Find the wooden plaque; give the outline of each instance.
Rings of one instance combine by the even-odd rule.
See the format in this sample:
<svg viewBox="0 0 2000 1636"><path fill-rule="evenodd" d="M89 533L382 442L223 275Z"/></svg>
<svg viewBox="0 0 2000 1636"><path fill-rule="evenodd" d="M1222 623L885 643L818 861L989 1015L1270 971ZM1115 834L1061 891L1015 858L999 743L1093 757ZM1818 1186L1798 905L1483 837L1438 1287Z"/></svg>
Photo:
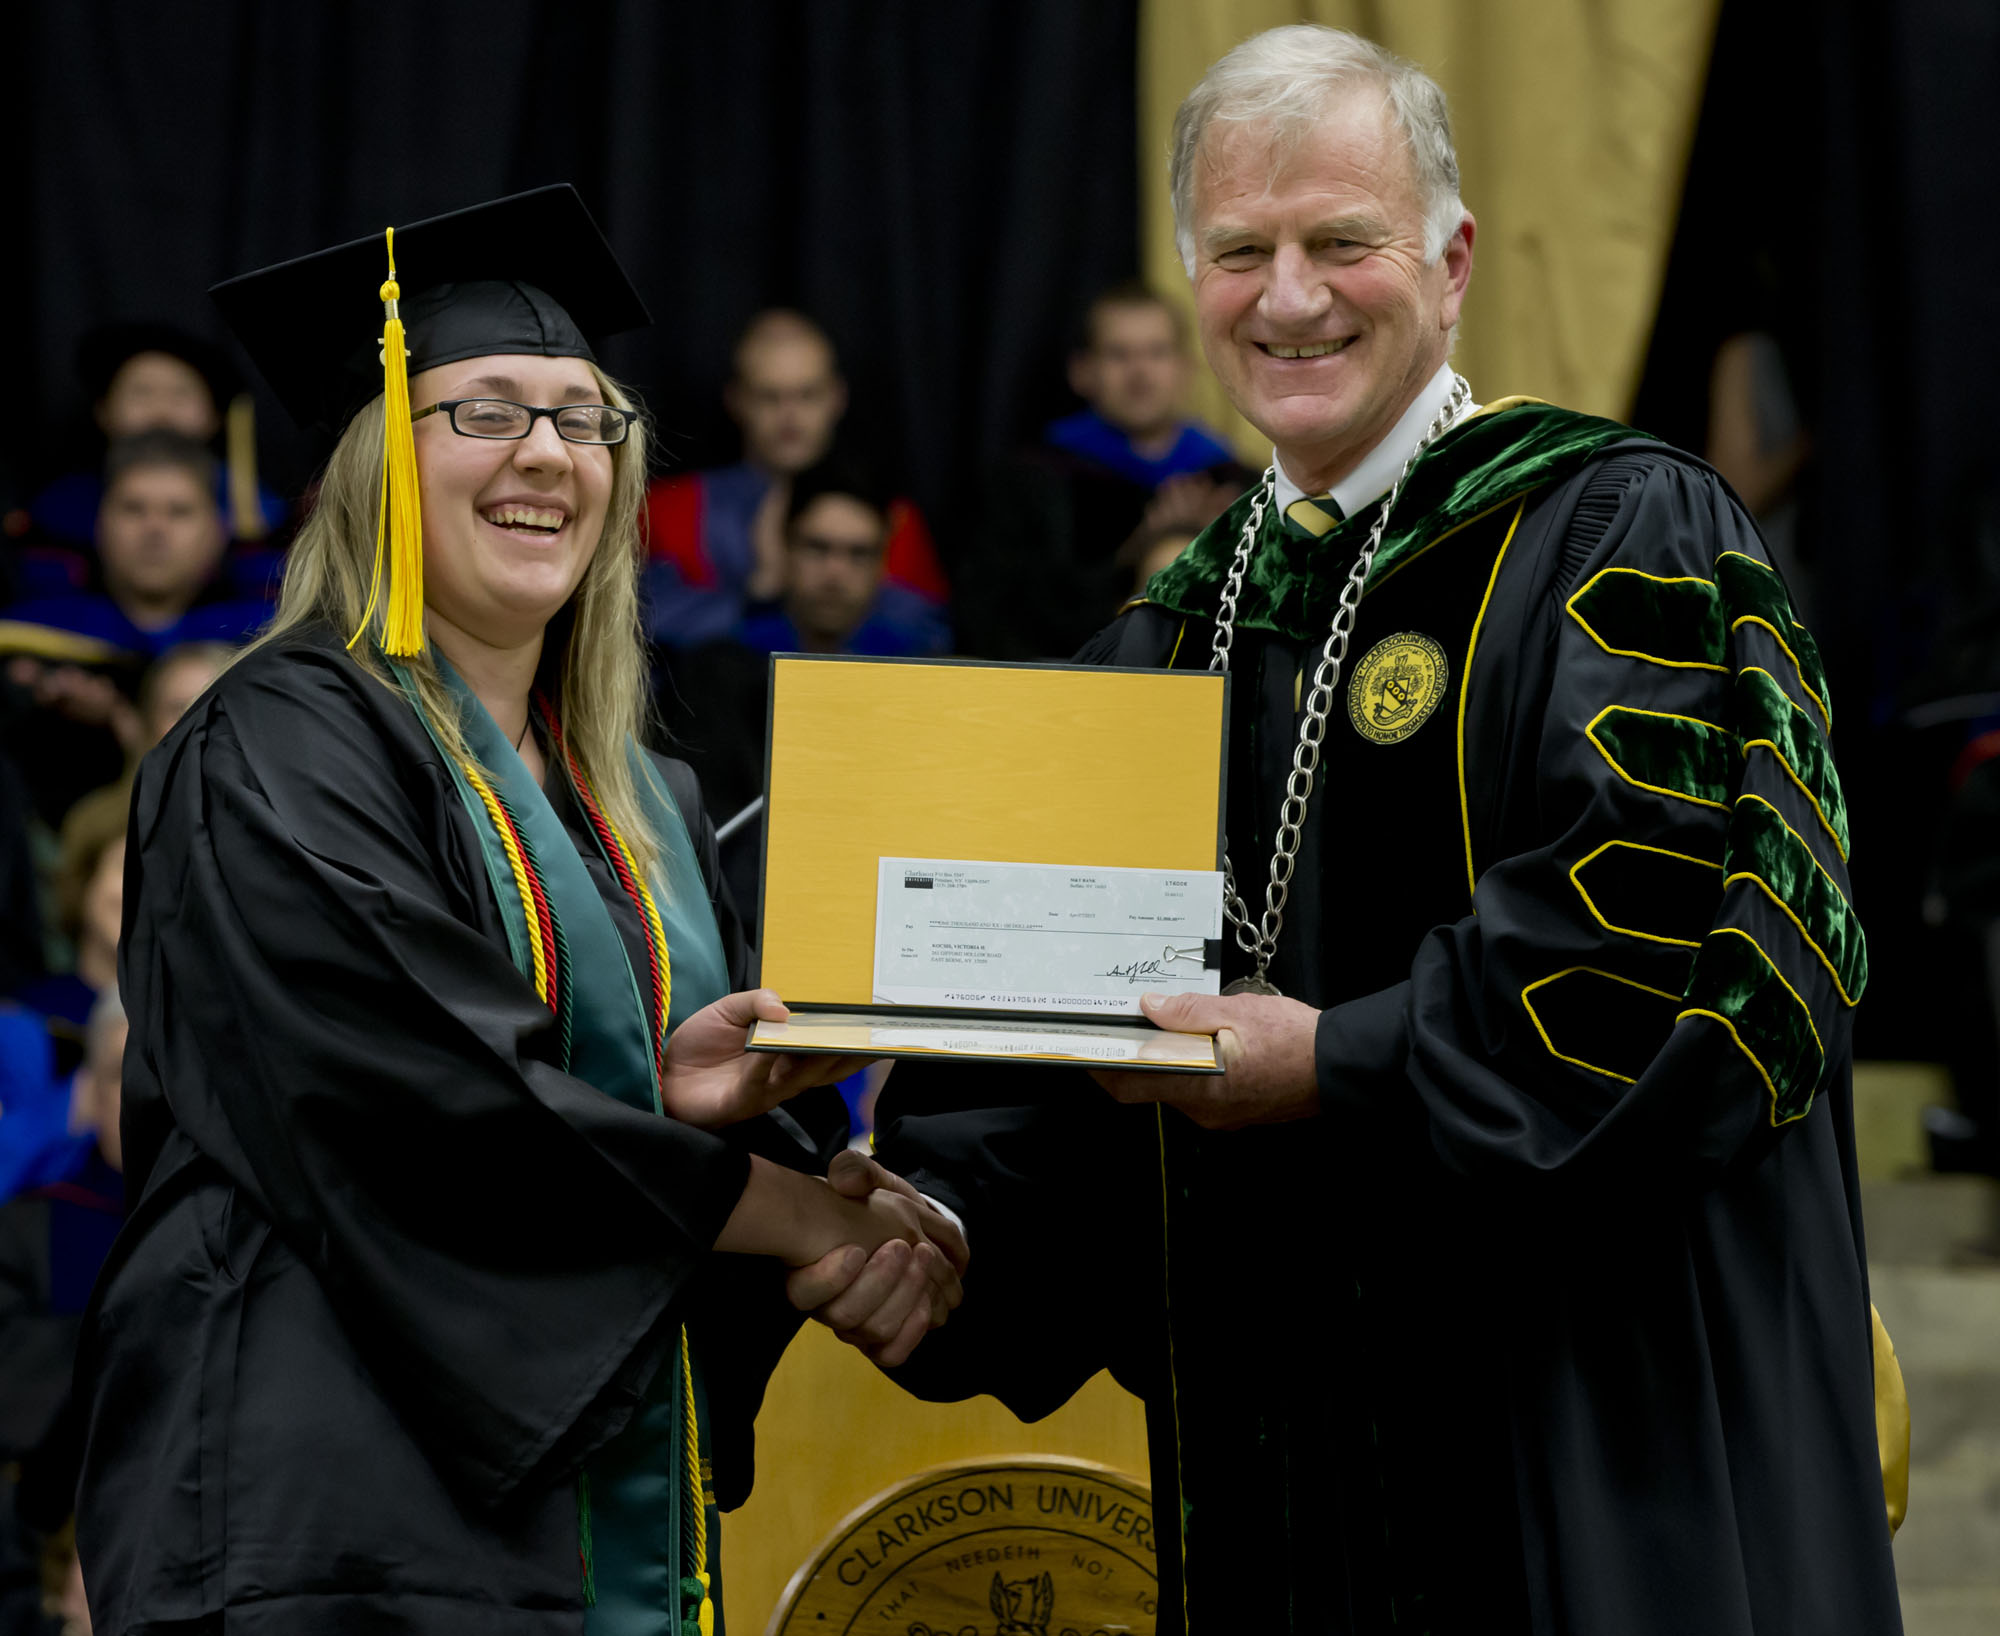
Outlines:
<svg viewBox="0 0 2000 1636"><path fill-rule="evenodd" d="M845 1636L863 1631L925 1636L1152 1636L1159 1596L1153 1516L1147 1484L1102 1465L1043 1456L1025 1456L1006 1461L970 1462L932 1469L884 1491L845 1520L794 1577L771 1620L766 1636Z"/></svg>

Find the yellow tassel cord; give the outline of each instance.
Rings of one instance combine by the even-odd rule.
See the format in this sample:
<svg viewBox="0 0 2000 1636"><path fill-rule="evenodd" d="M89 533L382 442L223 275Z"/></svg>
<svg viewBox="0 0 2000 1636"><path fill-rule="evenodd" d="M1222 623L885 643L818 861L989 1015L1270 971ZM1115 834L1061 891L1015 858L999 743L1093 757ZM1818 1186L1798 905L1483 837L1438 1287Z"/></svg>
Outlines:
<svg viewBox="0 0 2000 1636"><path fill-rule="evenodd" d="M378 539L368 601L360 627L348 641L351 648L368 626L378 600L386 550L389 579L382 648L391 657L409 657L423 652L423 609L421 509L410 404L405 333L399 312L400 287L396 279L393 251L393 227L386 231L389 276L378 292L386 308L381 354L384 371L385 444L382 494L378 514Z"/></svg>
<svg viewBox="0 0 2000 1636"><path fill-rule="evenodd" d="M238 541L253 541L263 539L268 532L259 495L256 455L254 399L246 392L234 397L227 408L225 443L231 536Z"/></svg>
<svg viewBox="0 0 2000 1636"><path fill-rule="evenodd" d="M684 1414L684 1440L687 1450L690 1502L695 1522L695 1564L702 1591L698 1620L701 1636L713 1636L714 1613L708 1555L706 1516L707 1495L699 1449L699 1430L693 1379L690 1342L684 1325L680 1337Z"/></svg>

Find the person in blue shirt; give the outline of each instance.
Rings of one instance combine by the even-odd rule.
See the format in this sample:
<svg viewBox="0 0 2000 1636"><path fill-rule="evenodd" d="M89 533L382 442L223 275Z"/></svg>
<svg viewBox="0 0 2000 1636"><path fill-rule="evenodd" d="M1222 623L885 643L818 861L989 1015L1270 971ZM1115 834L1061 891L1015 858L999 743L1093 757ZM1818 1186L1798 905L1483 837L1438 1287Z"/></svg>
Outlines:
<svg viewBox="0 0 2000 1636"><path fill-rule="evenodd" d="M7 610L8 621L82 637L148 660L182 642L202 640L240 641L267 620L270 611L263 603L235 599L216 583L228 537L214 497L215 460L200 443L179 433L162 430L142 433L114 444L107 458L104 490L96 521L97 588L30 599ZM31 652L27 633L13 632L5 638Z"/></svg>
<svg viewBox="0 0 2000 1636"><path fill-rule="evenodd" d="M1086 310L1069 363L1068 382L1085 406L1047 426L1040 446L1024 451L995 473L960 575L960 593L955 603L960 647L986 658L1019 659L1066 658L1127 598L1130 582L1129 552L1137 535L1192 537L1244 489L1247 476L1215 433L1184 415L1183 403L1194 366L1180 313L1144 284L1128 280L1101 293Z"/></svg>
<svg viewBox="0 0 2000 1636"><path fill-rule="evenodd" d="M69 1097L66 1082L57 1070L54 1045L44 1019L31 1008L10 1000L0 1002L0 1203L59 1174L72 1163L81 1147L68 1130Z"/></svg>
<svg viewBox="0 0 2000 1636"><path fill-rule="evenodd" d="M89 1019L87 1056L70 1083L56 1086L50 1137L36 1164L0 1195L0 1375L8 1388L0 1396L0 1561L60 1568L52 1548L67 1558L75 1582L74 1552L57 1539L73 1508L81 1450L80 1430L71 1395L72 1366L82 1314L123 1218L122 1150L119 1124L126 1017L114 986L99 997ZM40 1630L42 1575L19 1574L0 1581L0 1631ZM0 1111L0 1138L16 1122ZM11 1156L0 1141L0 1162Z"/></svg>
<svg viewBox="0 0 2000 1636"><path fill-rule="evenodd" d="M10 695L1 732L28 782L38 813L52 825L79 795L118 777L124 758L118 735L120 717L130 715L130 691L147 664L169 649L190 642L242 642L269 619L270 608L261 601L235 597L219 576L227 537L214 497L215 461L202 444L174 432L154 431L120 441L110 452L96 532L96 580L93 587L20 601L0 612L0 654Z"/></svg>
<svg viewBox="0 0 2000 1636"><path fill-rule="evenodd" d="M940 631L915 631L901 620L884 616L879 606L896 503L892 495L859 465L832 457L803 472L792 482L784 509L782 577L776 603L748 611L738 631L737 641L762 654L797 651L891 657L935 654L942 646Z"/></svg>
<svg viewBox="0 0 2000 1636"><path fill-rule="evenodd" d="M1152 491L1175 478L1203 474L1234 461L1230 450L1211 429L1185 417L1181 410L1193 367L1180 314L1145 284L1129 280L1104 291L1091 303L1069 363L1068 382L1085 407L1048 425L1045 443Z"/></svg>
<svg viewBox="0 0 2000 1636"><path fill-rule="evenodd" d="M101 994L115 985L122 919L124 858L129 793L122 805L88 799L78 803L63 826L51 885L58 931L70 954L56 968L17 984L4 1000L24 1007L53 1046L52 1071L62 1081L80 1061L86 1022ZM0 1089L0 1149L7 1146L8 1113L16 1107ZM0 1199L5 1197L6 1164L0 1160Z"/></svg>

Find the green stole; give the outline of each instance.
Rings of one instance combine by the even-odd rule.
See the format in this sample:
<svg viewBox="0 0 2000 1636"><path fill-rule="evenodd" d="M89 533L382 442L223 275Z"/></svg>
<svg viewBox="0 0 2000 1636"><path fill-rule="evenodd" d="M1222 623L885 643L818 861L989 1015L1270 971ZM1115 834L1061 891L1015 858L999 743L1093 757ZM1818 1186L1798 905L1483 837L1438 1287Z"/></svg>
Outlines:
<svg viewBox="0 0 2000 1636"><path fill-rule="evenodd" d="M1527 398L1508 398L1488 406L1439 438L1413 466L1384 533L1365 588L1372 590L1423 551L1478 517L1546 484L1567 477L1612 443L1647 438L1630 427ZM1237 604L1237 628L1260 629L1314 645L1326 639L1345 577L1326 568L1329 550L1349 561L1376 517L1380 501L1363 507L1318 539L1288 528L1275 505L1267 505ZM1142 600L1193 618L1214 620L1244 523L1261 488L1253 487L1204 530L1178 559L1151 579Z"/></svg>
<svg viewBox="0 0 2000 1636"><path fill-rule="evenodd" d="M678 1348L623 1431L588 1459L579 1478L579 1552L587 1569L585 1629L589 1636L673 1636L696 1629L702 1587L695 1575L717 1559L720 1530L707 1473L707 1411L698 1362L693 1383L709 1563L692 1560L696 1521L691 1512L683 1356ZM662 1114L647 1005L619 933L558 814L511 744L444 658L432 649L439 671L460 703L462 735L531 854L566 954L567 1072L634 1107ZM687 825L651 761L630 745L635 783L661 849L650 883L673 962L668 1033L690 1014L730 991L727 963ZM533 981L525 907L496 825L462 767L447 753L444 758L475 830L517 969ZM405 667L388 662L436 743ZM714 1584L716 1630L721 1630L719 1577Z"/></svg>

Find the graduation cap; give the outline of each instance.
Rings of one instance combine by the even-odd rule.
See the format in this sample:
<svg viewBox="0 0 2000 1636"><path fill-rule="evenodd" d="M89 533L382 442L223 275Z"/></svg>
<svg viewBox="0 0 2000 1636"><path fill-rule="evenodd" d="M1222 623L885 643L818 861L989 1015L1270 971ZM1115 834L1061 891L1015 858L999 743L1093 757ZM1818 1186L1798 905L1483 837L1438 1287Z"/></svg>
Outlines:
<svg viewBox="0 0 2000 1636"><path fill-rule="evenodd" d="M421 531L408 386L409 374L470 358L506 354L594 359L590 340L649 324L651 317L574 187L559 183L413 223L230 279L210 290L225 319L289 413L302 427L336 433L379 394L388 400L383 523L390 574L385 650L395 656L421 651Z"/></svg>

